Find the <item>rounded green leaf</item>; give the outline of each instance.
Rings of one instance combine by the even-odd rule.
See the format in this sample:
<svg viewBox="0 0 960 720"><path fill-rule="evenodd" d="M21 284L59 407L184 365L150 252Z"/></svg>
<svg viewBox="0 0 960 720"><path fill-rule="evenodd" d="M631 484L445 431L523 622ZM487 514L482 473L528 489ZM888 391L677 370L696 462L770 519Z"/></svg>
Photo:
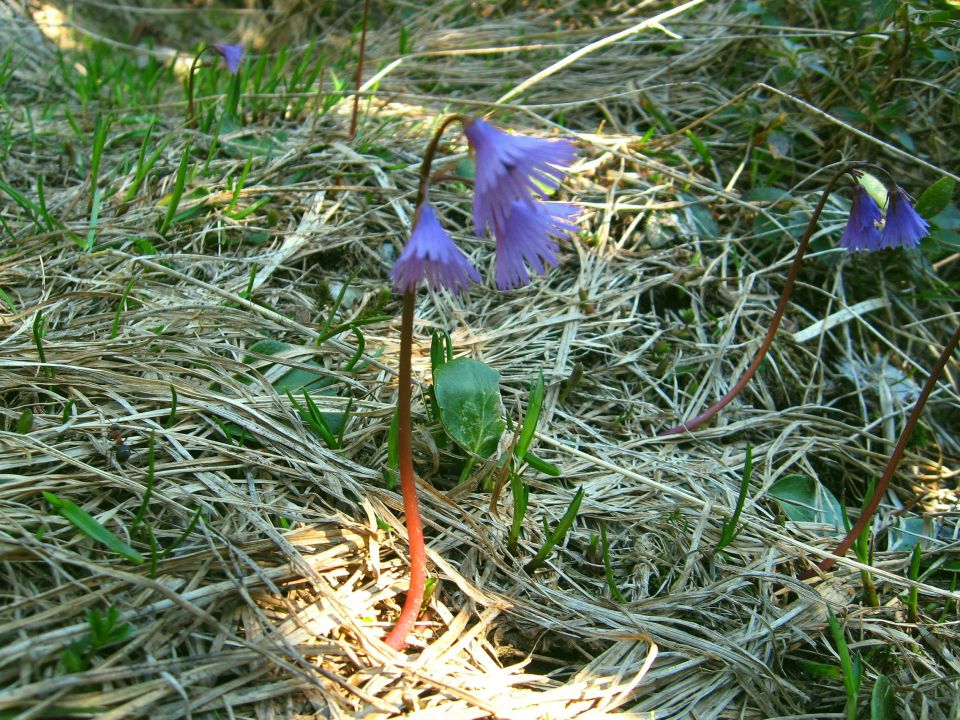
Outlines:
<svg viewBox="0 0 960 720"><path fill-rule="evenodd" d="M437 368L434 379L434 391L440 410L440 419L447 434L467 452L482 458L489 458L496 451L504 426L500 413L499 373L480 361L466 358L460 358L448 362Z"/></svg>
<svg viewBox="0 0 960 720"><path fill-rule="evenodd" d="M799 522L810 522L836 526L840 531L844 526L843 516L841 506L832 493L815 479L797 474L786 476L778 480L769 487L768 494L777 500L788 519Z"/></svg>

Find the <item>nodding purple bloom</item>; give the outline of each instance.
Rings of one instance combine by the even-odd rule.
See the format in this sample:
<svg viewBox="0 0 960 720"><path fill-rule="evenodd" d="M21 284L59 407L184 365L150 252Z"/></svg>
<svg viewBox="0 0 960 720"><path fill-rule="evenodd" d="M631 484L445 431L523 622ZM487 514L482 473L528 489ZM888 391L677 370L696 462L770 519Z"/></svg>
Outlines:
<svg viewBox="0 0 960 720"><path fill-rule="evenodd" d="M473 208L473 220L477 234L483 236L488 228L492 230L498 225L502 228L514 201L522 201L532 206L535 201L534 194L541 192L543 187L552 190L556 189L563 174L562 168L572 164L576 151L572 143L565 140L550 140L508 134L497 129L480 119L475 119L465 124L464 131L476 157L475 198Z"/></svg>
<svg viewBox="0 0 960 720"><path fill-rule="evenodd" d="M504 221L495 220L493 226L496 243L496 283L501 290L507 290L527 284L530 280L525 266L530 266L536 273L543 273L547 265L555 265L558 246L552 237L576 231L578 227L570 221L580 212L577 207L564 203L548 204L514 200Z"/></svg>
<svg viewBox="0 0 960 720"><path fill-rule="evenodd" d="M882 214L877 204L861 184L857 184L855 190L848 222L843 232L839 245L849 252L874 251L881 248L881 235L877 226L882 218Z"/></svg>
<svg viewBox="0 0 960 720"><path fill-rule="evenodd" d="M220 44L214 44L212 47L223 59L228 70L232 75L236 75L238 71L239 65L244 55L244 48L242 45Z"/></svg>
<svg viewBox="0 0 960 720"><path fill-rule="evenodd" d="M909 197L902 188L896 186L896 190L888 190L888 200L885 223L879 238L879 248L915 248L919 243L920 239L929 234L929 225L916 211L911 205Z"/></svg>
<svg viewBox="0 0 960 720"><path fill-rule="evenodd" d="M402 292L414 291L418 283L425 278L433 291L441 287L457 291L464 289L471 282L480 283L479 275L466 256L443 229L432 205L424 201L419 209L410 238L394 266L391 274L395 287Z"/></svg>

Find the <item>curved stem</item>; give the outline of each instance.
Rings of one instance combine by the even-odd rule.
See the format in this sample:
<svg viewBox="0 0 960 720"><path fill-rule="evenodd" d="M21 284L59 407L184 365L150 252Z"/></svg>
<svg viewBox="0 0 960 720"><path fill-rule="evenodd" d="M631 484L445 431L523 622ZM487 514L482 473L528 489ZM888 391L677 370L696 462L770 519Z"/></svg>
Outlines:
<svg viewBox="0 0 960 720"><path fill-rule="evenodd" d="M416 488L416 480L412 460L411 421L411 403L412 381L411 374L414 301L415 295L411 290L403 294L398 389L398 438L399 472L409 544L410 566L410 583L404 604L395 626L385 639L386 644L398 651L406 647L406 637L412 629L420 612L426 577L426 557L422 522L420 516Z"/></svg>
<svg viewBox="0 0 960 720"><path fill-rule="evenodd" d="M188 104L186 118L186 127L191 128L195 127L194 106L194 82L195 70L197 69L200 59L203 54L210 46L205 44L196 55L192 63L188 74L187 97Z"/></svg>
<svg viewBox="0 0 960 720"><path fill-rule="evenodd" d="M945 346L936 363L931 370L928 378L902 431L894 450L889 459L885 469L869 501L857 521L834 551L834 557L823 560L818 566L821 571L829 570L846 552L853 544L869 523L892 479L895 471L904 453L911 434L931 393L935 387L941 373L960 340L960 324ZM806 579L814 575L812 571L802 574L801 579Z"/></svg>
<svg viewBox="0 0 960 720"><path fill-rule="evenodd" d="M855 168L867 165L866 163L851 163L846 165L831 178L823 192L817 205L799 242L794 259L789 269L785 284L766 334L751 363L744 373L732 388L719 400L694 418L658 434L661 437L677 434L694 429L709 420L734 399L748 383L762 362L773 341L785 311L801 265L815 226L821 214L827 198L841 177Z"/></svg>
<svg viewBox="0 0 960 720"><path fill-rule="evenodd" d="M394 627L384 640L386 644L396 650L402 650L406 645L406 637L413 628L421 608L426 579L426 556L423 529L416 489L416 479L412 458L411 402L412 388L412 348L415 292L408 291L403 294L398 382L397 415L397 439L400 482L409 544L410 568L410 579L408 591L400 614ZM442 120L425 152L421 167L416 202L416 213L427 196L432 162L441 137L449 125L456 121L463 123L467 120L464 116L452 115Z"/></svg>
<svg viewBox="0 0 960 720"><path fill-rule="evenodd" d="M431 179L430 175L432 166L432 162L441 138L448 127L455 122L460 122L462 125L468 123L468 118L462 115L456 114L445 117L438 127L425 151L424 158L421 164L419 181L415 207L419 208L420 204L425 200Z"/></svg>

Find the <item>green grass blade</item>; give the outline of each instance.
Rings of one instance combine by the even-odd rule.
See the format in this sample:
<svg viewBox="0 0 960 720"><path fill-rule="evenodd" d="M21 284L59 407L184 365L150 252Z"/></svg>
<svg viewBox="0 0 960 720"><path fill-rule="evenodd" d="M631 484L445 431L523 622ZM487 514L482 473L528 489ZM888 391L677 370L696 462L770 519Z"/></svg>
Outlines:
<svg viewBox="0 0 960 720"><path fill-rule="evenodd" d="M723 522L721 536L715 549L718 552L730 544L739 533L737 527L739 519L743 509L748 492L752 471L752 447L748 445L746 449L742 478L736 505L731 517Z"/></svg>
<svg viewBox="0 0 960 720"><path fill-rule="evenodd" d="M190 145L188 144L183 151L175 180L173 191L171 195L166 215L158 231L159 235L165 235L173 221L177 211L186 184L187 172L190 156Z"/></svg>
<svg viewBox="0 0 960 720"><path fill-rule="evenodd" d="M518 543L522 530L522 525L528 505L529 497L529 489L517 473L510 473L510 479L511 491L513 499L513 506L512 521L508 536L508 549L512 554L516 554Z"/></svg>
<svg viewBox="0 0 960 720"><path fill-rule="evenodd" d="M104 545L112 551L124 557L138 566L146 561L140 553L98 522L84 510L68 499L62 499L51 493L44 491L43 496L48 501L55 511L66 519L79 530L95 541Z"/></svg>
<svg viewBox="0 0 960 720"><path fill-rule="evenodd" d="M98 188L94 188L91 204L90 215L87 234L85 239L82 244L82 249L87 253L95 246L97 225L102 202L102 191Z"/></svg>
<svg viewBox="0 0 960 720"><path fill-rule="evenodd" d="M544 397L544 382L542 370L539 370L537 379L531 384L527 409L522 428L515 447L514 456L521 460L525 459L528 450L532 442L540 414Z"/></svg>
<svg viewBox="0 0 960 720"><path fill-rule="evenodd" d="M918 595L918 588L917 583L920 577L921 551L920 543L918 542L913 548L908 577L915 583L911 586L908 593L907 607L908 611L908 621L915 624L919 622Z"/></svg>
<svg viewBox="0 0 960 720"><path fill-rule="evenodd" d="M524 460L530 467L540 472L553 477L559 477L561 473L560 469L556 466L535 456L532 452L527 452L525 455Z"/></svg>
<svg viewBox="0 0 960 720"><path fill-rule="evenodd" d="M524 566L524 570L529 573L540 567L546 559L553 548L562 540L573 523L575 519L585 493L581 486L577 491L573 499L552 533L549 533L543 545L533 559Z"/></svg>
<svg viewBox="0 0 960 720"><path fill-rule="evenodd" d="M154 483L155 455L155 432L151 430L148 446L148 461L147 476L145 482L146 487L142 501L137 513L131 526L131 531L135 529L143 519L150 501L152 495Z"/></svg>
<svg viewBox="0 0 960 720"><path fill-rule="evenodd" d="M857 699L860 681L855 669L854 663L845 639L843 631L831 608L827 606L829 626L836 650L840 658L841 674L847 698L846 713L847 720L857 720Z"/></svg>
<svg viewBox="0 0 960 720"><path fill-rule="evenodd" d="M162 154L165 149L170 142L170 138L164 139L159 145L146 159L142 159L146 148L146 144L150 137L153 126L152 124L141 147L141 153L133 181L131 185L124 196L124 202L130 202L137 195L142 185L148 174Z"/></svg>
<svg viewBox="0 0 960 720"><path fill-rule="evenodd" d="M602 548L603 563L607 585L613 596L616 600L622 603L629 602L621 593L616 585L614 574L613 574L605 525L600 523L600 533Z"/></svg>
<svg viewBox="0 0 960 720"><path fill-rule="evenodd" d="M192 532L201 519L201 508L198 506L189 524L173 544L162 553L162 558L168 557L175 549L181 545L184 541Z"/></svg>
<svg viewBox="0 0 960 720"><path fill-rule="evenodd" d="M117 337L120 321L122 311L125 307L128 295L133 286L140 276L135 274L128 282L122 294L117 307L112 324L110 338L113 339Z"/></svg>
<svg viewBox="0 0 960 720"><path fill-rule="evenodd" d="M357 341L357 349L344 367L344 372L352 372L361 358L365 349L365 338L363 334L355 324L351 324L349 327L354 334Z"/></svg>
<svg viewBox="0 0 960 720"><path fill-rule="evenodd" d="M88 205L88 210L91 214L95 212L94 207L98 203L99 176L105 144L111 123L109 118L105 119L102 115L98 115L94 127L91 155L90 177L91 193Z"/></svg>
<svg viewBox="0 0 960 720"><path fill-rule="evenodd" d="M234 187L232 196L230 202L224 212L229 215L233 212L238 201L241 193L245 186L246 180L252 165L253 158L253 154L248 156L240 175Z"/></svg>

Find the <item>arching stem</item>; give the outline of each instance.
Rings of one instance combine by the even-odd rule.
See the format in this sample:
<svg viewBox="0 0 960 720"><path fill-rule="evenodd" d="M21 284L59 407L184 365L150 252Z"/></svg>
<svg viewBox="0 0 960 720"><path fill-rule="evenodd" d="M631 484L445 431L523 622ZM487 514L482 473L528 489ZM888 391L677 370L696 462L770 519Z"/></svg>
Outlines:
<svg viewBox="0 0 960 720"><path fill-rule="evenodd" d="M661 437L672 435L695 429L712 418L738 395L751 379L761 364L773 341L785 311L813 232L828 197L841 177L859 167L873 166L867 163L858 162L847 164L831 178L823 192L816 207L800 240L792 263L789 269L783 289L765 336L750 365L732 388L721 398L707 409L692 419L658 434Z"/></svg>
<svg viewBox="0 0 960 720"><path fill-rule="evenodd" d="M846 553L870 522L891 481L925 405L949 359L960 341L960 324L945 346L937 361L931 370L927 380L903 429L895 447L869 501L857 521L834 551L834 556L823 560L817 567L822 571L827 571ZM802 574L801 579L806 579L814 575L813 570Z"/></svg>
<svg viewBox="0 0 960 720"><path fill-rule="evenodd" d="M193 60L188 74L187 95L187 99L188 103L186 117L186 127L191 129L195 127L196 122L194 112L194 82L195 72L199 64L201 58L205 51L209 49L210 45L204 45L196 55Z"/></svg>

